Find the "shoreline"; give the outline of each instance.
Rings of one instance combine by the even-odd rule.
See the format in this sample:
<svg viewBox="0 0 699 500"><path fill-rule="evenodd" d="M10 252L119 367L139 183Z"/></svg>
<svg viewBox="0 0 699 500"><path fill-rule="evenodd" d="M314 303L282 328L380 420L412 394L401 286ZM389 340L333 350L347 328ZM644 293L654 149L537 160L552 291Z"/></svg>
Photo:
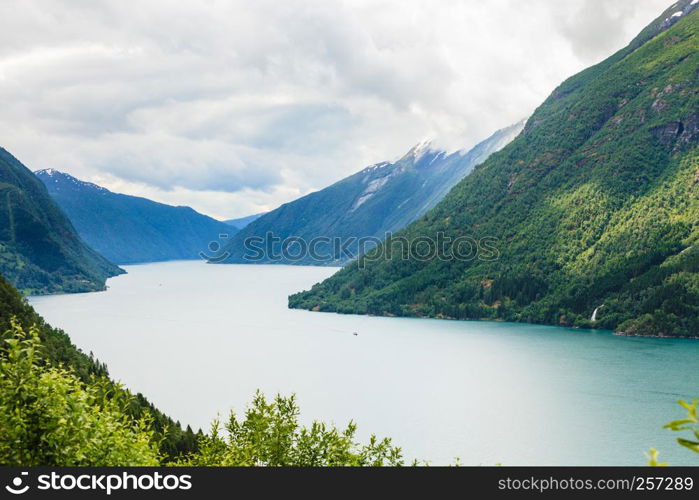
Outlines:
<svg viewBox="0 0 699 500"><path fill-rule="evenodd" d="M651 335L633 334L624 332L620 332L614 331L613 335L622 337L626 337L633 338L631 337L644 338L671 339L678 339L699 340L699 336L672 336L659 334L655 335Z"/></svg>
<svg viewBox="0 0 699 500"><path fill-rule="evenodd" d="M605 331L610 333L615 336L633 338L631 337L645 338L668 339L680 339L699 340L699 335L676 336L664 335L660 334L650 335L633 334L609 329L556 324L524 321L510 321L500 318L472 318L466 319L449 317L441 315L431 316L415 315L393 314L380 314L339 312L335 310L320 310L319 304L310 310L304 307L293 307L287 303L288 309L317 313L363 316L372 317L418 319L424 319L442 321L471 322L488 322L539 325L559 328L590 331Z"/></svg>

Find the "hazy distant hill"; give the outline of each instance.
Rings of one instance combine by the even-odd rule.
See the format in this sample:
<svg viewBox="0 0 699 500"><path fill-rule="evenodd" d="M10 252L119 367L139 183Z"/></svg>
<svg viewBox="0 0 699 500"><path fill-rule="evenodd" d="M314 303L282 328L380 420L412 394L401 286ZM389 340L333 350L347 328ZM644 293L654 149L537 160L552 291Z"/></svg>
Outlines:
<svg viewBox="0 0 699 500"><path fill-rule="evenodd" d="M188 207L162 204L144 198L115 193L92 183L82 181L68 174L49 169L36 172L36 176L45 184L51 196L68 216L82 238L100 253L113 261L121 264L183 259L198 259L200 252L206 252L210 242L219 240L221 234L233 235L238 229L199 213Z"/></svg>
<svg viewBox="0 0 699 500"><path fill-rule="evenodd" d="M226 220L225 223L230 225L234 227L239 230L241 230L255 220L264 215L265 215L266 211L262 213L256 214L244 217L233 219Z"/></svg>

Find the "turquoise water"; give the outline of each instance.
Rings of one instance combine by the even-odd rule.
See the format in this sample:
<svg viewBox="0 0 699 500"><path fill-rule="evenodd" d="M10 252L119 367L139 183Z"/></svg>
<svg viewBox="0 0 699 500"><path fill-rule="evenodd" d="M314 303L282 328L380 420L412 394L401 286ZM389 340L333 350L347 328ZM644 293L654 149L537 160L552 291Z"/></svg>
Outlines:
<svg viewBox="0 0 699 500"><path fill-rule="evenodd" d="M287 294L306 288L334 273L335 269L310 267L211 265L193 261L127 266L128 274L110 280L107 292L31 298L31 303L53 325L65 329L78 346L108 364L112 376L145 395L162 410L192 427L205 427L217 413L226 415L231 408L242 410L258 387L268 394L296 392L304 420L321 419L343 425L354 418L363 438L370 432L393 437L409 456L444 465L458 456L464 464L549 465L644 465L643 451L655 446L671 464L698 464L696 457L675 444L673 434L660 428L665 422L684 415L675 400L699 395L699 341L626 338L603 332L518 324L365 317L315 313L286 309Z"/></svg>

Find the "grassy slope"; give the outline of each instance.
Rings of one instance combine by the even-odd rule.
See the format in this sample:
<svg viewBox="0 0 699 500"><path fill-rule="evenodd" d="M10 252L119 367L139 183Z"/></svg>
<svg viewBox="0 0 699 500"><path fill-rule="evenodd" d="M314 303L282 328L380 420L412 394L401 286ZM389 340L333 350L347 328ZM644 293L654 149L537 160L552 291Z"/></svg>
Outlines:
<svg viewBox="0 0 699 500"><path fill-rule="evenodd" d="M588 326L593 309L602 305L595 326L622 330L629 334L699 335L699 227L699 152L699 100L697 94L699 55L699 11L683 15L673 26L654 37L674 10L670 9L646 29L629 47L561 84L537 110L518 139L484 163L450 192L443 202L401 234L409 237L434 236L441 231L448 235L497 236L500 258L494 261L378 260L363 271L351 265L319 286L291 297L289 306L341 312L509 320ZM682 0L680 7L687 7L690 0Z"/></svg>

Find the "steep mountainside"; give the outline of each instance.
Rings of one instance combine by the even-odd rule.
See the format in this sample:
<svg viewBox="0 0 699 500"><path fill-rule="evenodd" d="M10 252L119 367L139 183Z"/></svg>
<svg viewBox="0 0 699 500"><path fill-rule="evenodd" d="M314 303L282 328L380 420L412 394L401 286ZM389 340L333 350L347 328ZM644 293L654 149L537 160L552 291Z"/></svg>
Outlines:
<svg viewBox="0 0 699 500"><path fill-rule="evenodd" d="M143 198L115 193L94 184L81 181L72 176L51 169L36 172L36 176L45 184L50 195L68 216L82 238L103 255L113 261L121 264L182 259L197 259L201 252L208 252L208 243L218 241L221 234L231 235L238 231L233 227L201 214L188 207L166 205Z"/></svg>
<svg viewBox="0 0 699 500"><path fill-rule="evenodd" d="M439 258L388 259L382 246L365 260L366 269L351 265L320 285L290 298L291 307L341 312L482 319L498 319L609 328L633 335L699 336L699 57L699 1L682 0L666 11L628 46L601 63L563 82L536 111L520 136L458 184L436 208L400 234L408 239L469 236L479 241L491 238L486 249L470 260Z"/></svg>
<svg viewBox="0 0 699 500"><path fill-rule="evenodd" d="M45 187L32 173L5 149L0 148L0 273L15 286L26 293L84 292L104 289L106 278L124 272L84 244L69 221L49 195Z"/></svg>
<svg viewBox="0 0 699 500"><path fill-rule="evenodd" d="M260 217L238 233L223 250L224 261L228 263L272 263L319 265L337 265L384 239L386 233L397 231L425 213L444 197L449 190L478 164L512 140L522 130L523 122L499 131L467 152L446 153L432 150L427 143L413 148L402 158L394 163L384 162L369 167L322 190L300 198ZM370 236L374 241L367 241L365 246L352 240ZM258 238L254 248L245 246L252 238ZM295 238L305 243L290 243ZM308 246L308 252L303 252L303 244ZM315 253L310 251L313 240Z"/></svg>

